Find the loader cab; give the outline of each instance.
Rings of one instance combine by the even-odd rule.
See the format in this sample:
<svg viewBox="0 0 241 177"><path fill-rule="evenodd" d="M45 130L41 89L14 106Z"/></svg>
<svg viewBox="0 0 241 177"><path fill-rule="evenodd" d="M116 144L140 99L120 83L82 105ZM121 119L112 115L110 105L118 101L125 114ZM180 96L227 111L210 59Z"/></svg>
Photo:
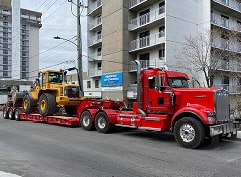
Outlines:
<svg viewBox="0 0 241 177"><path fill-rule="evenodd" d="M50 86L50 84L63 84L61 83L66 82L66 72L65 72L62 70L58 71L52 70L46 70L48 71L43 71L39 73L40 83L40 85L44 88L49 88Z"/></svg>

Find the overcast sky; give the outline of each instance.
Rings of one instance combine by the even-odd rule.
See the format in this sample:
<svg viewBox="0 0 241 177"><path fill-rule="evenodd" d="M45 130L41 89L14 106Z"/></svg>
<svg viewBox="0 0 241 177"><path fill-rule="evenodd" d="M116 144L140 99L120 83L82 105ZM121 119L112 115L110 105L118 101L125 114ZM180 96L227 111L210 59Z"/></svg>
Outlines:
<svg viewBox="0 0 241 177"><path fill-rule="evenodd" d="M57 40L52 38L57 35L67 39L73 39L76 44L76 38L75 38L77 31L76 25L77 19L71 12L71 2L68 2L68 0L21 0L21 8L41 12L42 14L42 26L40 29L40 34L39 39L40 45L39 58L40 66L40 70L44 68L49 67L52 69L57 69L62 68L64 69L75 66L77 67L77 49L75 45L69 42L65 42L62 40ZM86 51L87 49L85 44L86 38L86 11L83 11L81 20L83 52L83 69L87 71L87 66ZM82 0L82 5L87 5L87 0ZM76 14L76 7L77 6L73 5L73 13ZM72 1L76 3L76 0Z"/></svg>

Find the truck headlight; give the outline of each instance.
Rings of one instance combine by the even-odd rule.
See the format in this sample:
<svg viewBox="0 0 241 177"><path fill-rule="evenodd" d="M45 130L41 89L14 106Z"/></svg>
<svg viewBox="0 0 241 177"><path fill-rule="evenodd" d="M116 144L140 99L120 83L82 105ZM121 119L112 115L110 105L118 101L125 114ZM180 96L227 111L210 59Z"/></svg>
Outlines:
<svg viewBox="0 0 241 177"><path fill-rule="evenodd" d="M207 114L209 123L211 124L215 124L216 122L215 112L208 111Z"/></svg>

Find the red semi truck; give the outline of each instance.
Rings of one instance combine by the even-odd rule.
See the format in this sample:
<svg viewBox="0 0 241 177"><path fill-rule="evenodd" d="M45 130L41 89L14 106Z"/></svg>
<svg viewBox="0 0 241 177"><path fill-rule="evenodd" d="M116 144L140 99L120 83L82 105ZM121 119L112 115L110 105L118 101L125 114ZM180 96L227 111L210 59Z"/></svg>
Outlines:
<svg viewBox="0 0 241 177"><path fill-rule="evenodd" d="M224 136L230 134L235 138L237 135L237 130L239 126L239 122L231 118L229 104L229 96L227 91L222 89L208 88L188 88L188 77L185 73L163 70L158 68L141 70L140 64L137 60L137 101L133 105L131 109L126 109L123 101L90 99L82 100L77 107L77 116L73 117L57 116L48 116L44 117L37 114L24 114L18 109L14 110L16 120L24 119L38 121L44 121L50 123L73 125L79 125L85 130L91 130L96 128L98 132L105 133L111 132L115 126L129 127L162 132L169 131L173 133L176 140L181 146L188 148L196 148L201 145L206 137L213 138L222 135ZM4 115L7 115L9 108L5 107Z"/></svg>

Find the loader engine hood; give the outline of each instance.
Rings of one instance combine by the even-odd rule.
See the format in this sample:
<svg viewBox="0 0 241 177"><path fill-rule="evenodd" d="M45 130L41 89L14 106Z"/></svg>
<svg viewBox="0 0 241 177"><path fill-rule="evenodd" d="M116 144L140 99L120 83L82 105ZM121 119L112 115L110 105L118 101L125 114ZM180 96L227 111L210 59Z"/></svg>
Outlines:
<svg viewBox="0 0 241 177"><path fill-rule="evenodd" d="M224 121L228 121L230 120L229 111L229 100L228 91L224 90L225 89L204 88L173 88L173 93L174 91L175 97L176 109L179 109L183 107L190 107L194 106L200 109L200 110L213 112L216 116L217 121L224 122Z"/></svg>

